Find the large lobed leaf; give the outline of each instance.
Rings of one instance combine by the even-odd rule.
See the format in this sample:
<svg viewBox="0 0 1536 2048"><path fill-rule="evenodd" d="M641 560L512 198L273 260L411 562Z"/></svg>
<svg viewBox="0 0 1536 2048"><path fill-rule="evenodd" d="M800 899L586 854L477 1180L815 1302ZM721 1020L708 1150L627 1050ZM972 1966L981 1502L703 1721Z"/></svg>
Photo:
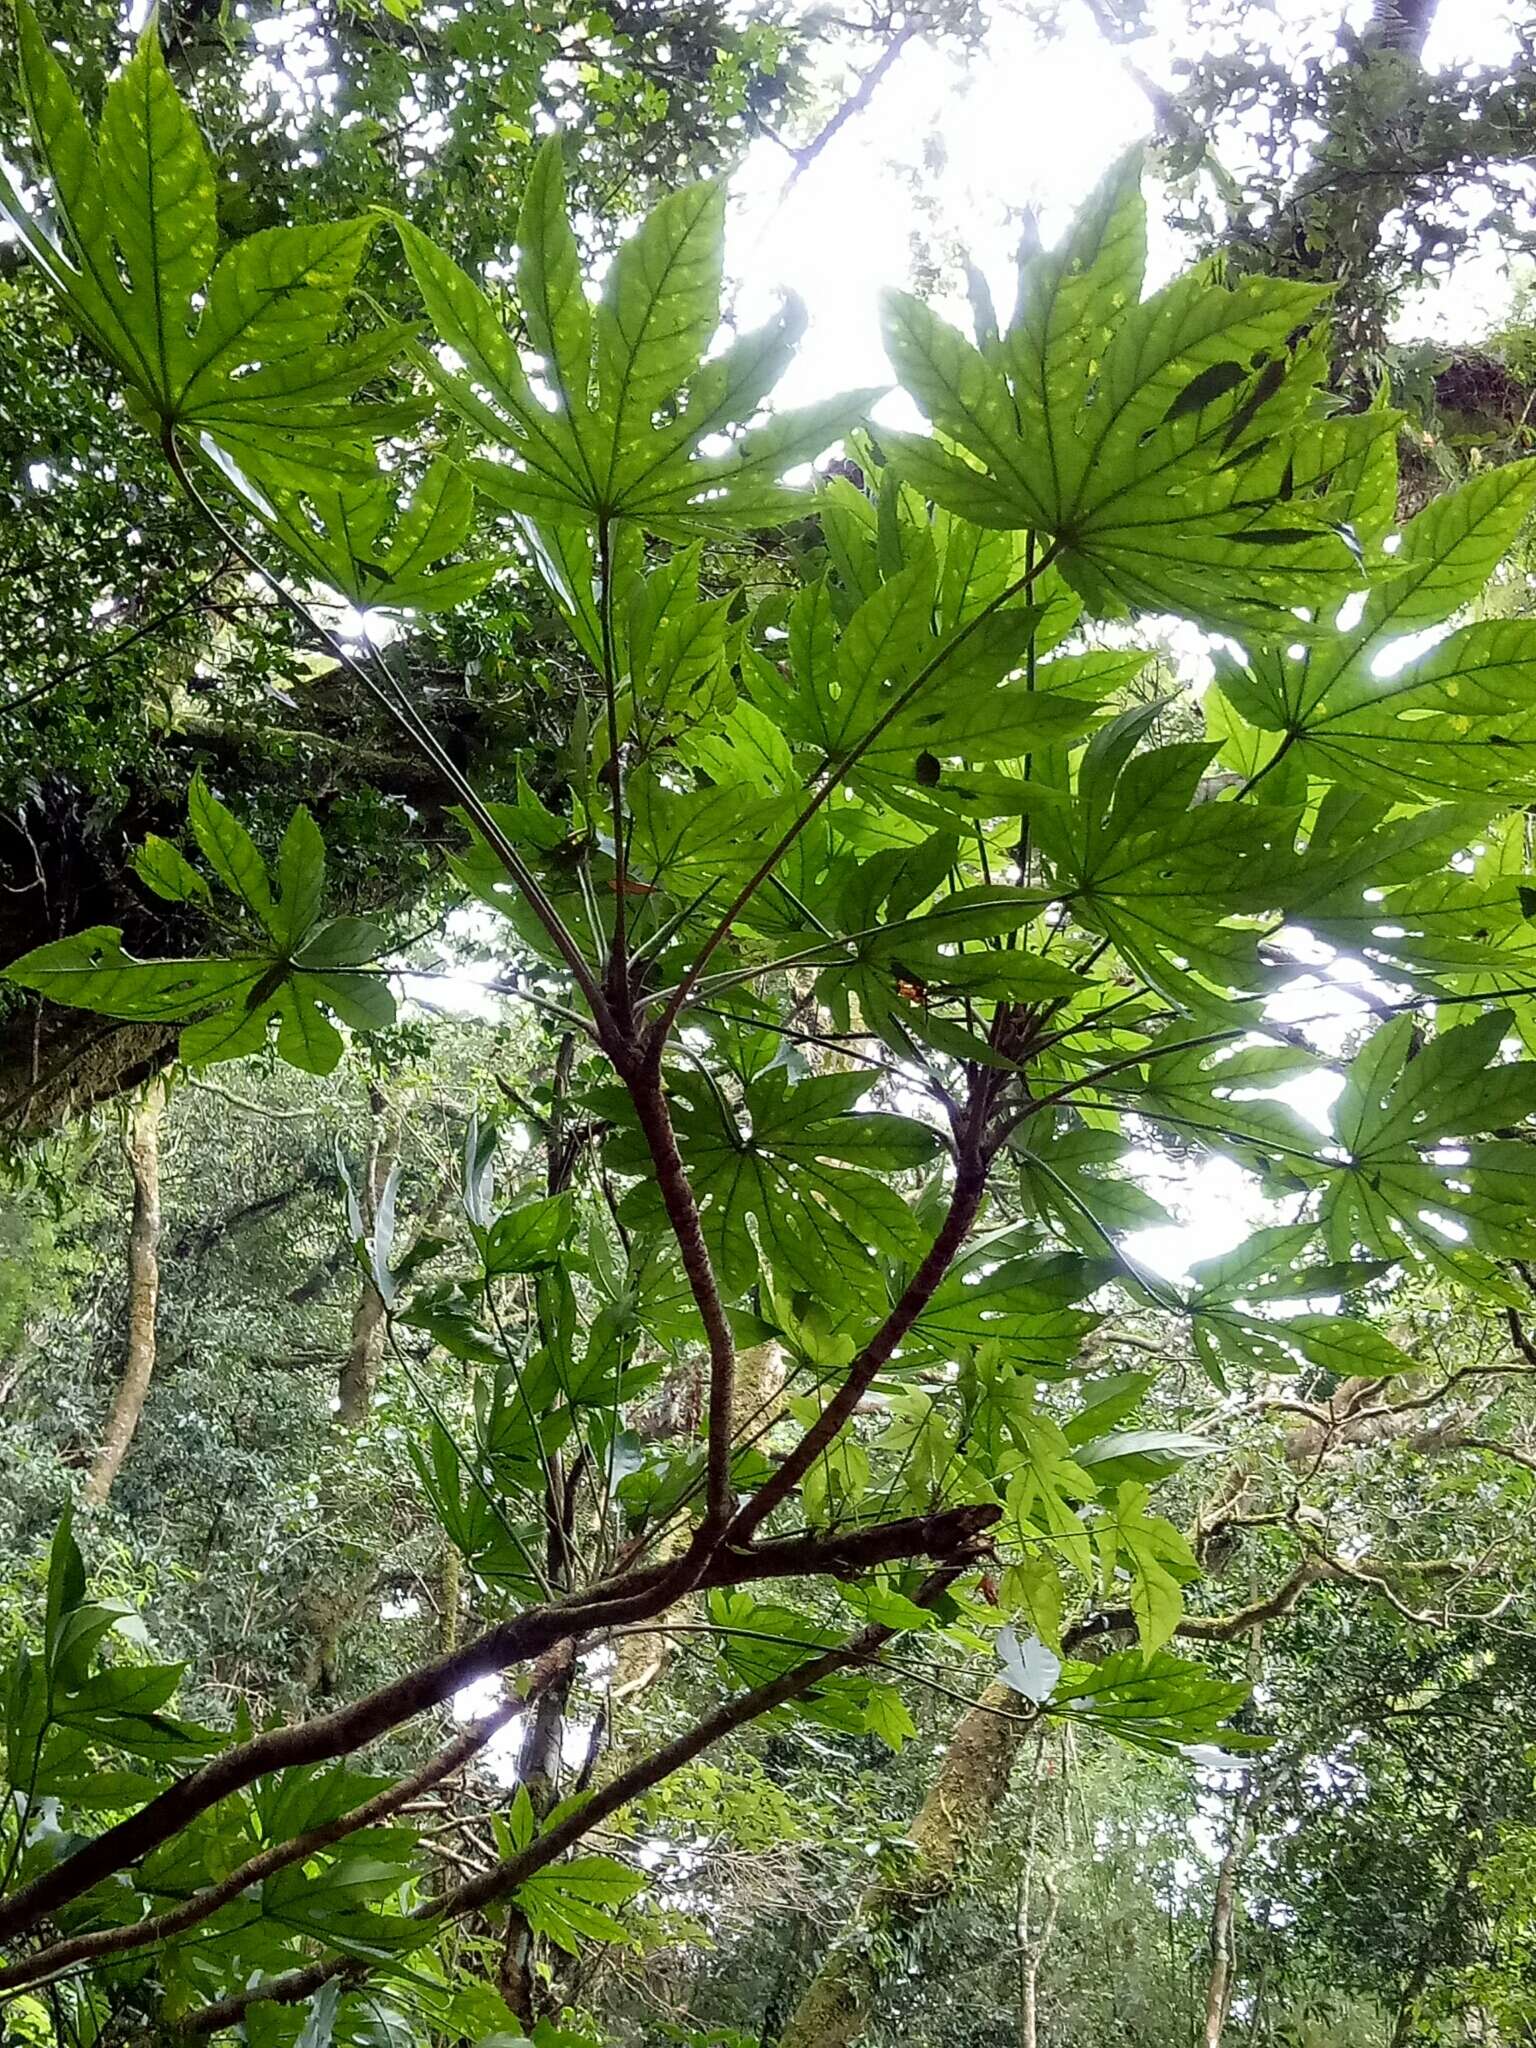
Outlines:
<svg viewBox="0 0 1536 2048"><path fill-rule="evenodd" d="M1325 421L1319 413L1328 360L1319 340L1309 335L1326 297L1312 288L1255 277L1230 290L1203 266L1142 302L1146 213L1135 156L1122 162L1085 206L1061 246L1025 262L1016 319L1000 341L979 349L909 293L889 294L884 331L896 373L930 418L936 436L881 435L903 477L937 504L983 528L1027 528L1052 536L1067 579L1102 611L1132 606L1186 613L1213 628L1288 627L1295 638L1298 608L1317 619L1360 580L1356 549L1343 529L1352 466L1392 425L1386 414Z"/></svg>
<svg viewBox="0 0 1536 2048"><path fill-rule="evenodd" d="M207 437L236 458L280 459L290 476L323 488L339 475L366 473L372 464L370 435L412 415L394 406L356 404L357 393L389 366L399 351L400 331L390 327L359 339L333 342L374 225L365 219L265 230L219 255L214 177L201 134L168 74L153 20L107 91L96 140L27 0L17 0L21 84L40 170L50 185L55 221L49 226L0 172L0 210L84 330L127 379L136 411L159 427Z"/></svg>
<svg viewBox="0 0 1536 2048"><path fill-rule="evenodd" d="M790 305L768 327L705 359L720 320L725 194L718 181L690 187L663 200L618 251L595 309L587 303L565 205L559 142L551 138L539 155L518 226L517 296L552 406L526 370L517 342L482 289L406 220L396 223L440 349L416 351L418 364L436 391L496 453L474 461L475 480L491 503L555 529L625 520L658 530L766 525L803 510L805 493L783 487L784 473L811 460L857 421L874 393L860 392L750 425L790 358L804 315Z"/></svg>
<svg viewBox="0 0 1536 2048"><path fill-rule="evenodd" d="M34 949L6 967L4 978L60 1004L134 1021L183 1022L179 1054L190 1064L209 1064L248 1055L266 1045L276 1024L276 1050L285 1061L310 1073L329 1073L340 1059L344 1043L329 1012L357 1030L379 1029L394 1021L394 1002L386 978L367 969L384 947L383 934L367 920L351 917L321 921L325 865L324 845L307 809L296 809L279 850L275 879L244 828L198 777L192 785L188 813L200 850L219 880L240 902L256 932L249 949L227 958L141 961L123 952L120 930L100 925ZM172 901L209 901L208 884L173 847L152 837L138 859L139 873L149 886Z"/></svg>

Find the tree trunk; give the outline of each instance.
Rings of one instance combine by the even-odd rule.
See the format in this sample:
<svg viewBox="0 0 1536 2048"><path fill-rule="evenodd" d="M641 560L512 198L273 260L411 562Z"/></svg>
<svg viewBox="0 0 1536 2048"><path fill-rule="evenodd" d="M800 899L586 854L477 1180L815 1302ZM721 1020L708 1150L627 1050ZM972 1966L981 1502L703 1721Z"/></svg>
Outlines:
<svg viewBox="0 0 1536 2048"><path fill-rule="evenodd" d="M1018 1694L994 1681L958 1723L943 1762L908 1834L915 1854L909 1876L881 1881L865 1894L851 1928L828 1952L779 2038L779 2048L849 2048L864 2037L879 1983L869 1938L889 1928L911 1929L951 1895L966 1856L984 1837L1006 1790L1028 1724L1020 1714Z"/></svg>
<svg viewBox="0 0 1536 2048"><path fill-rule="evenodd" d="M1060 1903L1059 1890L1051 1873L1045 1870L1041 1878L1041 1887L1047 1898L1047 1911L1038 1933L1032 1932L1027 1897L1021 1906L1019 1933L1021 1945L1020 1985L1020 2048L1038 2048L1038 1979L1041 1962L1053 1936Z"/></svg>
<svg viewBox="0 0 1536 2048"><path fill-rule="evenodd" d="M1038 2048L1038 1982L1041 1963L1054 1935L1061 1897L1052 1871L1048 1866L1039 1867L1040 1885L1047 1899L1046 1912L1037 1930L1034 1923L1034 1886L1039 1859L1043 1801L1041 1795L1046 1769L1046 1754L1042 1735L1036 1758L1035 1788L1028 1849L1020 1879L1016 1925L1019 1967L1019 2048Z"/></svg>
<svg viewBox="0 0 1536 2048"><path fill-rule="evenodd" d="M574 1674L570 1644L560 1646L550 1655L563 1658L563 1671L541 1695L524 1736L519 1756L518 1780L527 1790L535 1819L543 1820L558 1800L565 1728L565 1710ZM539 2021L537 1951L533 1929L515 1902L509 1906L499 1972L499 1988L508 2008L530 2033Z"/></svg>
<svg viewBox="0 0 1536 2048"><path fill-rule="evenodd" d="M1234 1809L1228 1843L1219 1866L1209 1932L1210 1970L1201 2040L1202 2048L1220 2048L1232 2000L1236 1967L1235 1914L1241 1868L1253 1840L1245 1799L1240 1799Z"/></svg>
<svg viewBox="0 0 1536 2048"><path fill-rule="evenodd" d="M165 1083L156 1077L130 1112L123 1145L134 1188L127 1251L127 1337L123 1371L98 1453L83 1487L82 1502L91 1507L105 1504L141 1419L155 1364L161 1225L159 1158L159 1136L166 1095Z"/></svg>
<svg viewBox="0 0 1536 2048"><path fill-rule="evenodd" d="M1421 1947L1397 2008L1389 2048L1406 2048L1415 2035L1419 2007L1444 1948L1444 1939L1457 1906L1467 1887L1481 1850L1481 1833L1470 1814L1465 1814L1463 1823L1466 1833L1463 1847L1442 1905Z"/></svg>
<svg viewBox="0 0 1536 2048"><path fill-rule="evenodd" d="M342 1428L352 1433L362 1429L368 1421L385 1333L385 1303L371 1280L365 1278L354 1310L347 1354L339 1375L337 1419ZM386 1119L387 1104L377 1088L369 1092L375 1125L359 1199L365 1224L371 1231L376 1219L379 1200L398 1156L400 1137L398 1122Z"/></svg>

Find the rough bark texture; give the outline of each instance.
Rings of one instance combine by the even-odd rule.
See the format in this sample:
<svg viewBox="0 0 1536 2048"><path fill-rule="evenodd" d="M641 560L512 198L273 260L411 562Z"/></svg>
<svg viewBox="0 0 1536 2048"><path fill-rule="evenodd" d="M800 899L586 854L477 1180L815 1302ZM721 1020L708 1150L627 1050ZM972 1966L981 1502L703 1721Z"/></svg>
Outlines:
<svg viewBox="0 0 1536 2048"><path fill-rule="evenodd" d="M123 1146L134 1188L127 1251L127 1334L123 1370L98 1452L82 1490L83 1504L99 1507L106 1502L142 1416L155 1364L161 1225L159 1155L159 1135L166 1097L164 1083L156 1078L130 1112Z"/></svg>
<svg viewBox="0 0 1536 2048"><path fill-rule="evenodd" d="M121 1022L51 1005L30 1004L6 1017L0 1029L0 1133L24 1141L39 1136L100 1103L107 1102L159 1075L174 1057L179 1031L175 1025Z"/></svg>
<svg viewBox="0 0 1536 2048"><path fill-rule="evenodd" d="M457 1546L445 1539L440 1552L438 1594L438 1650L441 1655L451 1654L458 1646L460 1631L460 1615L462 1576L462 1559Z"/></svg>
<svg viewBox="0 0 1536 2048"><path fill-rule="evenodd" d="M1252 1832L1243 1801L1234 1812L1229 1837L1218 1871L1209 1932L1210 1970L1201 2039L1202 2048L1220 2048L1231 2004L1236 1968L1235 1920L1239 1878L1243 1862L1252 1842Z"/></svg>
<svg viewBox="0 0 1536 2048"><path fill-rule="evenodd" d="M908 1832L914 1851L911 1869L899 1879L882 1879L862 1899L853 1927L827 1954L779 2038L779 2048L849 2048L864 2037L880 1982L881 1937L895 1927L910 1927L950 1896L967 1854L984 1838L1006 1789L1028 1725L1020 1713L1020 1697L1001 1683L991 1683L957 1725L941 1767Z"/></svg>

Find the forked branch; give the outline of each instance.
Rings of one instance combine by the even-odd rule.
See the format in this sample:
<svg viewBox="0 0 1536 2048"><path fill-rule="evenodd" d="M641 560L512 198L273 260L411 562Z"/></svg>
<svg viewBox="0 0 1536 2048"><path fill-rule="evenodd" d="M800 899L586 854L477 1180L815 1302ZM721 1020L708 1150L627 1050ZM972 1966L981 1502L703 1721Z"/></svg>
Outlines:
<svg viewBox="0 0 1536 2048"><path fill-rule="evenodd" d="M561 1641L588 1638L616 1625L653 1619L687 1593L779 1577L818 1575L848 1578L901 1558L969 1556L1000 1513L994 1506L972 1506L853 1531L795 1537L739 1549L718 1541L704 1557L691 1556L624 1574L567 1600L529 1609L485 1632L473 1642L327 1715L278 1728L227 1749L18 1890L0 1906L0 1940L14 1939L115 1873L133 1867L215 1805L272 1772L345 1757L448 1699L477 1680L535 1658Z"/></svg>
<svg viewBox="0 0 1536 2048"><path fill-rule="evenodd" d="M417 1919L454 1919L501 1901L566 1852L604 1820L656 1786L727 1735L807 1692L851 1663L862 1662L889 1640L896 1631L872 1625L845 1643L824 1652L727 1703L680 1736L627 1769L572 1812L511 1857L416 1909ZM183 2023L182 2034L200 2039L237 2023L253 2003L298 2003L335 1978L361 1982L373 1965L348 1958L330 1958L267 1980L199 2010ZM964 1566L952 1563L931 1574L914 1598L917 1605L930 1606L955 1580Z"/></svg>

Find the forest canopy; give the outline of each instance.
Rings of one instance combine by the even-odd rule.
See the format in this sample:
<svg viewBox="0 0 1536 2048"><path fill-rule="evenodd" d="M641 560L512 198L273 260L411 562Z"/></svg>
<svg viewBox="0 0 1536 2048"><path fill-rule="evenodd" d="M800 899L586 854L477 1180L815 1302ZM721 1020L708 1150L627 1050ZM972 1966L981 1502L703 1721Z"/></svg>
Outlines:
<svg viewBox="0 0 1536 2048"><path fill-rule="evenodd" d="M0 1574L0 2030L7 2042L122 2048L221 2038L276 2048L1382 2047L1535 2041L1536 859L1536 339L1529 323L1536 35L1520 9L1116 0L870 7L168 1L150 14L15 0L0 31L0 559ZM968 117L1004 81L1075 80L1033 189L1004 188L1001 133L983 205L951 171ZM770 273L792 223L812 282L860 206L906 253L867 311Z"/></svg>

